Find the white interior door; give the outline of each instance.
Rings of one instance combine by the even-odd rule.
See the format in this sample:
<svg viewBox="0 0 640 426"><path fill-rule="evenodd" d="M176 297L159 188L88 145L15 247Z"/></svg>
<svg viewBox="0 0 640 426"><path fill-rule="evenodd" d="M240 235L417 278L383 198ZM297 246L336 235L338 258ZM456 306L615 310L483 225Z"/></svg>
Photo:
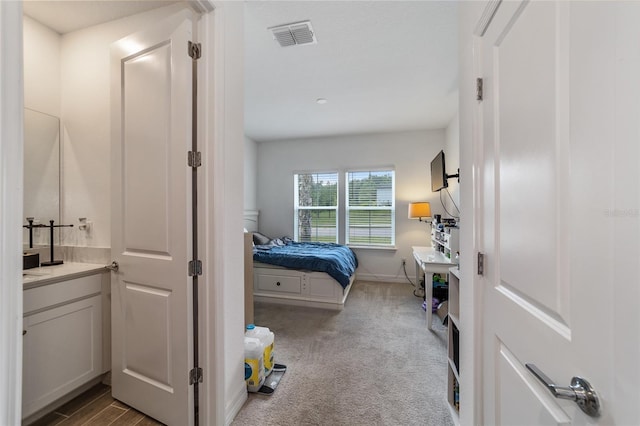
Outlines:
<svg viewBox="0 0 640 426"><path fill-rule="evenodd" d="M479 74L484 80L484 99L479 105L481 142L483 147L481 228L479 250L486 254L483 282L483 425L563 425L567 424L640 425L637 361L640 357L639 318L637 312L639 272L638 266L639 230L640 108L638 103L640 67L640 6L631 2L508 2L492 2L498 9L485 30L479 26ZM569 386L572 376L581 376L592 384L600 398L601 415L595 419L582 412L574 401L556 399L524 365L532 362L559 386Z"/></svg>
<svg viewBox="0 0 640 426"><path fill-rule="evenodd" d="M172 425L193 424L193 391L189 383L189 371L192 365L191 280L188 274L188 263L191 258L191 200L190 183L191 169L186 166L191 137L191 59L188 55L188 41L192 39L193 24L190 11L186 10L149 29L116 42L112 48L112 256L119 264L119 271L112 274L112 392L114 397L164 423Z"/></svg>

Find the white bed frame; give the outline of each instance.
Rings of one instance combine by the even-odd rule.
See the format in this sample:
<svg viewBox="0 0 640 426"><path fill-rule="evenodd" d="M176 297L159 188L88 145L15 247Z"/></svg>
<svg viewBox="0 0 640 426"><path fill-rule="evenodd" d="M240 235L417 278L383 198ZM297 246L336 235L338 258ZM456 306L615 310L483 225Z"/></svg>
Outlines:
<svg viewBox="0 0 640 426"><path fill-rule="evenodd" d="M253 290L254 300L280 304L295 305L336 310L342 310L354 280L355 274L351 276L348 287L344 288L334 279L324 272L305 271L278 267L257 262L254 265L254 286Z"/></svg>
<svg viewBox="0 0 640 426"><path fill-rule="evenodd" d="M342 310L355 278L355 273L350 278L349 284L345 289L334 279L326 273L285 268L258 262L254 262L253 269L253 297L254 301L328 309L335 310ZM245 211L245 228L250 232L256 231L258 222L258 211Z"/></svg>

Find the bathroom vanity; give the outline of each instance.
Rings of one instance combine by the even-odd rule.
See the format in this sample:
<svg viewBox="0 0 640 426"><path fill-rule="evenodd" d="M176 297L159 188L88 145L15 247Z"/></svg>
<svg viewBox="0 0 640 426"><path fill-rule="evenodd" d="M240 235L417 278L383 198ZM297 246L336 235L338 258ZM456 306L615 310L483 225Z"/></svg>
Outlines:
<svg viewBox="0 0 640 426"><path fill-rule="evenodd" d="M60 265L23 270L24 317L23 322L23 418L28 420L65 402L99 381L110 368L110 342L109 275L104 265L81 263L65 263Z"/></svg>

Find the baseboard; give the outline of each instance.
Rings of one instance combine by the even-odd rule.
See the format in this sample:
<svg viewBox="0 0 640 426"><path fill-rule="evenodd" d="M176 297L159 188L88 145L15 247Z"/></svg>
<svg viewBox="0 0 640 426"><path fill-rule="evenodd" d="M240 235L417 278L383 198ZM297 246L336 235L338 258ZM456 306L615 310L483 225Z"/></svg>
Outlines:
<svg viewBox="0 0 640 426"><path fill-rule="evenodd" d="M240 411L242 407L248 398L246 386L240 386L236 394L231 400L229 405L225 409L225 425L230 425L231 423Z"/></svg>
<svg viewBox="0 0 640 426"><path fill-rule="evenodd" d="M358 271L356 276L357 281L387 282L388 283L404 283L409 284L408 280L403 276L387 275L377 274L363 273ZM415 280L415 277L409 277L413 280Z"/></svg>
<svg viewBox="0 0 640 426"><path fill-rule="evenodd" d="M294 306L300 306L339 311L344 309L344 303L318 301L316 300L307 300L295 298L275 297L272 295L262 295L254 293L254 302L283 305Z"/></svg>

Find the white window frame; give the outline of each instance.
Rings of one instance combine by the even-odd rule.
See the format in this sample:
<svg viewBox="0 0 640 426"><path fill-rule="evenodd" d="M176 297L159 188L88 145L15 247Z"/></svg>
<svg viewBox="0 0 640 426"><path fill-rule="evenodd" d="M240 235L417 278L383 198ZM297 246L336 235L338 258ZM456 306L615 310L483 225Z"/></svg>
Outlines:
<svg viewBox="0 0 640 426"><path fill-rule="evenodd" d="M340 172L333 170L328 171L300 171L294 173L294 240L299 242L299 214L300 210L334 210L335 212L336 223L335 228L335 241L331 241L338 244L340 236L340 216L339 212L340 202L340 184L339 180L340 176ZM335 206L299 206L299 175L307 175L319 175L323 174L330 175L335 175L336 189L336 202Z"/></svg>
<svg viewBox="0 0 640 426"><path fill-rule="evenodd" d="M396 237L395 226L396 223L395 218L395 199L396 173L394 167L380 167L376 168L370 168L348 169L344 174L345 184L345 244L355 247L380 248L395 248ZM349 174L360 172L392 172L391 202L391 206L387 207L351 207L349 204ZM359 210L384 211L390 210L391 224L390 239L390 243L366 243L358 242L354 243L350 242L350 210Z"/></svg>

